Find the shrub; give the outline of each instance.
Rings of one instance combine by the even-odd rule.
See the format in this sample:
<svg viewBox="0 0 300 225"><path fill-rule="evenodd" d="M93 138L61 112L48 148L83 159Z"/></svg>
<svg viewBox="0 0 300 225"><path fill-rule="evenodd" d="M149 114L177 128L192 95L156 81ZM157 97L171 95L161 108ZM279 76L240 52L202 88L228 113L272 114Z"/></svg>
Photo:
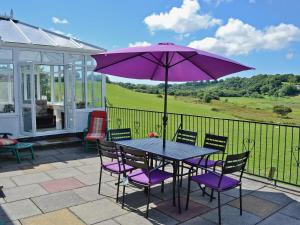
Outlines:
<svg viewBox="0 0 300 225"><path fill-rule="evenodd" d="M292 109L289 107L287 107L282 105L278 105L273 107L273 112L281 116L287 116L287 114L292 112Z"/></svg>
<svg viewBox="0 0 300 225"><path fill-rule="evenodd" d="M158 94L157 97L159 98L163 98L163 95L162 94Z"/></svg>
<svg viewBox="0 0 300 225"><path fill-rule="evenodd" d="M220 110L217 108L211 108L211 112L212 111L218 112Z"/></svg>

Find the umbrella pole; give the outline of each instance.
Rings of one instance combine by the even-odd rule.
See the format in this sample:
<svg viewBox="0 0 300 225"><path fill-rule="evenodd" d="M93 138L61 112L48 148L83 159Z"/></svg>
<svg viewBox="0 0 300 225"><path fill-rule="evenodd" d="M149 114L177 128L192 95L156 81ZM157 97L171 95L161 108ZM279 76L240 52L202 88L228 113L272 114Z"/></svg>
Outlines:
<svg viewBox="0 0 300 225"><path fill-rule="evenodd" d="M169 62L169 54L167 51L166 56L165 73L165 80L164 97L164 107L163 124L163 147L165 150L166 140L166 133L168 117L167 116L167 102L168 84L168 78Z"/></svg>

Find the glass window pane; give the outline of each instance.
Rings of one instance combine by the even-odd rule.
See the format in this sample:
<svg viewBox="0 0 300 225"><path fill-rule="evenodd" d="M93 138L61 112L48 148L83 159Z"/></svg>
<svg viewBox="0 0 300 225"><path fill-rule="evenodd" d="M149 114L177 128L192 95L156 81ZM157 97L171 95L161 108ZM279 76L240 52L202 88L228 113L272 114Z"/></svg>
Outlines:
<svg viewBox="0 0 300 225"><path fill-rule="evenodd" d="M87 87L88 87L87 91L88 97L88 107L90 108L94 108L101 107L102 105L102 78L101 74L92 72L93 71L88 71L87 74L87 78L88 82Z"/></svg>
<svg viewBox="0 0 300 225"><path fill-rule="evenodd" d="M67 59L67 62L73 64L80 66L83 66L84 64L84 57L83 55L71 54L70 54Z"/></svg>
<svg viewBox="0 0 300 225"><path fill-rule="evenodd" d="M6 49L0 49L0 60L7 60L12 61L12 50Z"/></svg>
<svg viewBox="0 0 300 225"><path fill-rule="evenodd" d="M57 53L46 52L42 52L42 61L43 63L52 64L57 64L62 65L63 63L63 54Z"/></svg>
<svg viewBox="0 0 300 225"><path fill-rule="evenodd" d="M76 104L76 109L85 108L85 95L84 80L83 67L79 66L76 66L75 69L75 88Z"/></svg>
<svg viewBox="0 0 300 225"><path fill-rule="evenodd" d="M13 79L13 64L0 64L0 113L11 113L15 111L14 101L14 97L13 93L14 91L13 84L14 86Z"/></svg>
<svg viewBox="0 0 300 225"><path fill-rule="evenodd" d="M41 62L41 56L40 52L30 51L20 51L19 54L19 61L28 62L28 61L33 62Z"/></svg>
<svg viewBox="0 0 300 225"><path fill-rule="evenodd" d="M90 56L88 56L86 60L86 64L87 66L91 66L93 71L94 67L95 69L96 63L95 59Z"/></svg>

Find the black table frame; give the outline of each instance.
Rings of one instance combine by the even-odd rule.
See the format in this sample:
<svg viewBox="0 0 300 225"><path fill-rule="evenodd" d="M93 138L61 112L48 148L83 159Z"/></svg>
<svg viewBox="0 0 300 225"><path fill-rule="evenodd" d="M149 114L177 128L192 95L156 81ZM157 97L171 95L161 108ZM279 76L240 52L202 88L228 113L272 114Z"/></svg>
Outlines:
<svg viewBox="0 0 300 225"><path fill-rule="evenodd" d="M200 147L171 141L166 141L166 145L163 149L163 140L159 138L147 138L145 139L136 139L120 141L115 142L118 146L131 148L149 153L152 155L156 155L164 159L173 161L173 187L175 191L173 191L173 206L176 206L176 182L177 182L177 187L178 209L179 213L181 213L180 192L180 184L179 180L180 172L179 166L181 161L196 157L201 157L213 154L219 153L219 151L217 150ZM178 176L178 182L176 180Z"/></svg>

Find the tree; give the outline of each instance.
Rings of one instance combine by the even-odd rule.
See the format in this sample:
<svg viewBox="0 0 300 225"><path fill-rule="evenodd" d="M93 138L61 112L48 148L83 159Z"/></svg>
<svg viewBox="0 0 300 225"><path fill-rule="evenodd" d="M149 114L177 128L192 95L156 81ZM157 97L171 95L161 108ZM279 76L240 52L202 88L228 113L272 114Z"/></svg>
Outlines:
<svg viewBox="0 0 300 225"><path fill-rule="evenodd" d="M280 90L280 95L283 96L290 96L297 95L298 91L295 85L293 85L287 84L289 85L284 85Z"/></svg>
<svg viewBox="0 0 300 225"><path fill-rule="evenodd" d="M289 107L287 107L282 105L278 105L273 107L273 112L281 116L287 116L287 114L292 112L292 109Z"/></svg>

